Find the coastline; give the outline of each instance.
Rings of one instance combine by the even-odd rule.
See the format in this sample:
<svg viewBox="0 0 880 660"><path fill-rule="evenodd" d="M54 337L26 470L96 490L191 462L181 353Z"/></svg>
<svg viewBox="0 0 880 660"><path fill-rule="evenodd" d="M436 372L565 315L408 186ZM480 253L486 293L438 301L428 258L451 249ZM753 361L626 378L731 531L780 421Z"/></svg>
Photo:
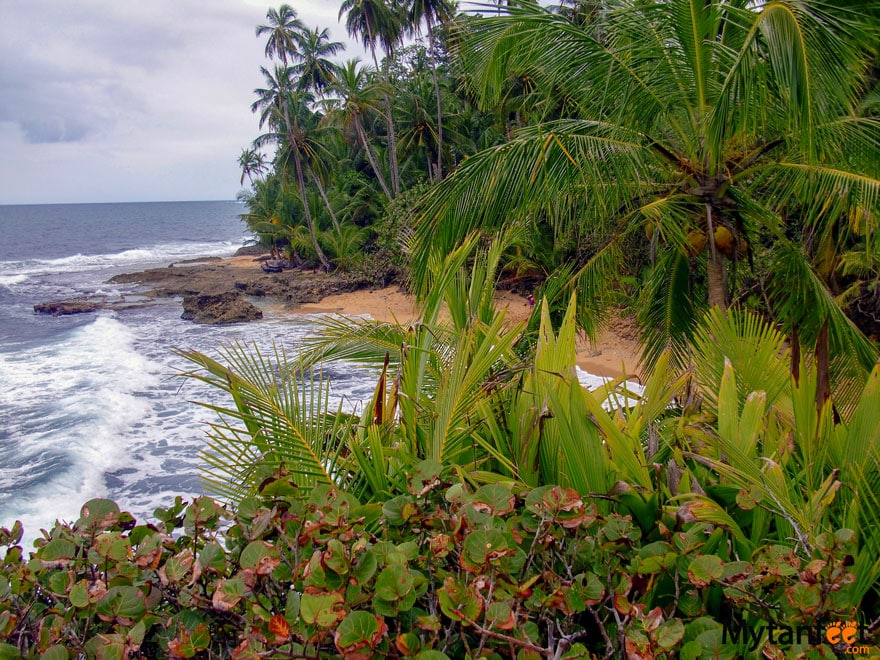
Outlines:
<svg viewBox="0 0 880 660"><path fill-rule="evenodd" d="M418 311L413 297L396 285L377 287L355 276L337 275L290 270L279 273L266 273L261 268L265 255L241 254L230 257L220 258L213 257L115 277L113 281L134 283L147 287L146 296L211 296L234 295L255 304L263 318L297 315L337 314L345 316L368 316L379 321L406 323L417 318ZM640 380L639 359L640 352L634 325L630 320L616 318L594 345L584 337L578 339L576 362L580 368L597 376ZM526 297L507 291L498 291L495 305L505 310L507 319L513 322L527 321L531 311Z"/></svg>

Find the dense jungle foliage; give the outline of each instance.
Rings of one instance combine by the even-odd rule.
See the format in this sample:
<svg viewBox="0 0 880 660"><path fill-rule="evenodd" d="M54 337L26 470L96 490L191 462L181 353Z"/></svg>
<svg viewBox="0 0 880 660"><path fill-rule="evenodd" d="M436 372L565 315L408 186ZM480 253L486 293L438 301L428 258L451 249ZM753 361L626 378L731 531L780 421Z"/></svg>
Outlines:
<svg viewBox="0 0 880 660"><path fill-rule="evenodd" d="M253 107L266 131L241 156L248 226L296 267L363 269L384 283L398 277L416 294L421 314L415 323L328 318L302 351L230 344L214 355L183 351L187 374L224 392L203 453L206 496L156 511L154 521L136 521L104 499L85 504L80 520L44 530L32 553L20 547L21 526L0 531L0 657L460 658L815 658L877 654L880 640L880 386L877 341L880 300L880 124L876 118L880 4L789 0L613 0L546 7L518 1L463 14L447 3L344 0L340 15L374 61L334 63L342 45L302 25L289 5L271 10L258 30L270 61ZM576 378L577 333L597 334L613 309L634 317L642 331L644 391L619 380L590 392ZM320 365L339 359L376 379L374 395L355 415L338 409ZM493 305L496 288L518 282L534 287L539 301L529 322L514 325Z"/></svg>

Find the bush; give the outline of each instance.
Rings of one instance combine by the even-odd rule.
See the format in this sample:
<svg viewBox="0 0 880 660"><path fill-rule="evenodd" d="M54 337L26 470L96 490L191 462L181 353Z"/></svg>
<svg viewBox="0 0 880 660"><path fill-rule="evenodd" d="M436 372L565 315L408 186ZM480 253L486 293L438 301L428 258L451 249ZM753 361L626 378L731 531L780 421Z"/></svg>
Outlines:
<svg viewBox="0 0 880 660"><path fill-rule="evenodd" d="M137 657L331 657L519 657L733 658L761 647L768 657L835 657L828 643L767 638L767 626L812 626L854 618L846 598L854 533L843 530L806 558L783 546L761 547L750 561L722 561L724 529L700 518L697 506L666 512L654 535L646 539L630 517L611 512L606 499L586 500L571 490L551 485L517 493L505 484L486 485L473 492L435 464L426 461L411 476L407 493L377 505L361 506L345 493L322 488L303 495L282 474L263 483L259 498L244 499L234 513L206 496L157 511L155 524L139 524L109 500L90 500L74 524L59 524L38 540L29 560L21 556L21 525L0 532L0 542L7 547L0 574L0 658Z"/></svg>

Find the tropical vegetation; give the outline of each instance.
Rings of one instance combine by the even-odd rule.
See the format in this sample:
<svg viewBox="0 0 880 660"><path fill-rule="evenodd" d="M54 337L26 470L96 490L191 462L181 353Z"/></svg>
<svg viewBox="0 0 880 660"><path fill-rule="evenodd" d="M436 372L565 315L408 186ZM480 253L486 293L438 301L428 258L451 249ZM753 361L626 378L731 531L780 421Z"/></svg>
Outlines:
<svg viewBox="0 0 880 660"><path fill-rule="evenodd" d="M346 0L339 16L369 51L374 66L331 60L342 51L325 30L303 27L290 5L271 10L257 31L271 60L253 106L264 133L240 153L246 221L267 247L286 251L292 265L366 270L383 282L395 277L416 295L421 314L411 323L329 318L303 347L225 345L215 354L181 350L186 372L224 395L204 405L215 413L203 454L205 496L155 511L155 522L139 522L107 500L87 502L78 521L45 530L27 559L20 524L0 531L0 657L214 657L819 658L875 653L880 639L880 370L878 363L880 148L875 86L880 5L793 0L611 0L546 7L526 2L488 5L463 15L447 4ZM591 392L580 383L574 354L579 333L597 334L612 311L633 317L642 331L644 383L639 387L621 378ZM335 362L376 384L369 400L350 408L335 397L324 367ZM534 287L538 300L529 322L513 323L493 304L500 285Z"/></svg>

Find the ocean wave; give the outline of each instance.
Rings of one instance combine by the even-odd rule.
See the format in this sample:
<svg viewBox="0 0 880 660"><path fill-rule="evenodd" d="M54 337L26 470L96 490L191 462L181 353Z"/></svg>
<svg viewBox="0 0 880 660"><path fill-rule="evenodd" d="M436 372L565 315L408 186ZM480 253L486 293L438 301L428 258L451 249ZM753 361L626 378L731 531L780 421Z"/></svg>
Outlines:
<svg viewBox="0 0 880 660"><path fill-rule="evenodd" d="M21 283L32 277L51 274L58 274L131 267L143 267L208 256L229 256L242 246L243 242L225 241L215 242L180 242L161 244L148 247L125 250L120 252L89 255L80 253L59 258L49 259L34 259L0 262L0 285L7 286Z"/></svg>
<svg viewBox="0 0 880 660"><path fill-rule="evenodd" d="M160 367L135 351L135 333L111 316L97 316L93 322L74 329L61 341L19 353L5 355L0 364L0 379L6 384L0 394L6 437L3 475L0 479L0 525L12 524L13 519L22 519L31 534L52 519L76 520L82 502L105 493L104 475L107 470L127 463L126 437L128 429L149 413L149 403L138 394L158 382Z"/></svg>

